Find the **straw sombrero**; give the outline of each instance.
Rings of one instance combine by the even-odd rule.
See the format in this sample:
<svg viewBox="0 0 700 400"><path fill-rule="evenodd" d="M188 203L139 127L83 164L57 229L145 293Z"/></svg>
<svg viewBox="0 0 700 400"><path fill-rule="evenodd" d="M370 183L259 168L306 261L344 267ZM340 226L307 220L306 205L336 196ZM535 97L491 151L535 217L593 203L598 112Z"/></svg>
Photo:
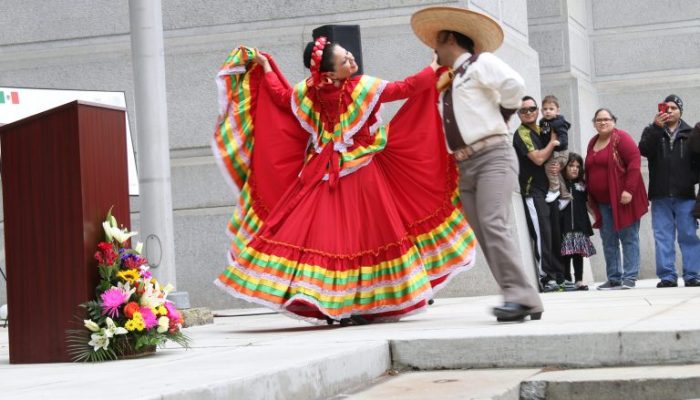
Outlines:
<svg viewBox="0 0 700 400"><path fill-rule="evenodd" d="M495 51L502 44L504 36L503 31L498 23L486 15L462 8L450 7L430 7L418 11L411 17L411 27L420 40L430 47L435 49L437 42L437 32L444 30L459 32L474 40L476 53Z"/></svg>

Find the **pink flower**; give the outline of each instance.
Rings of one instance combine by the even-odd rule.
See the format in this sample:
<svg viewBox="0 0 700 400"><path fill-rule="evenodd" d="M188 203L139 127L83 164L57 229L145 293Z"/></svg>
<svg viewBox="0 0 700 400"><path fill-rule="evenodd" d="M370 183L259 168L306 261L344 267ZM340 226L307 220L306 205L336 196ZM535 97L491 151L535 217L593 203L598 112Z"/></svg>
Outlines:
<svg viewBox="0 0 700 400"><path fill-rule="evenodd" d="M150 271L149 272L149 268L147 265L143 265L139 267L140 273L141 278L145 280L150 280L152 277L152 275Z"/></svg>
<svg viewBox="0 0 700 400"><path fill-rule="evenodd" d="M149 329L158 325L157 317L155 315L150 308L146 307L141 307L140 312L143 318L145 327L147 329Z"/></svg>
<svg viewBox="0 0 700 400"><path fill-rule="evenodd" d="M178 323L182 323L182 317L181 315L173 303L167 300L164 304L167 310L167 316L170 320L176 324Z"/></svg>
<svg viewBox="0 0 700 400"><path fill-rule="evenodd" d="M103 315L108 315L113 318L119 317L119 309L121 305L125 303L129 296L122 290L116 287L112 287L100 295L102 301Z"/></svg>

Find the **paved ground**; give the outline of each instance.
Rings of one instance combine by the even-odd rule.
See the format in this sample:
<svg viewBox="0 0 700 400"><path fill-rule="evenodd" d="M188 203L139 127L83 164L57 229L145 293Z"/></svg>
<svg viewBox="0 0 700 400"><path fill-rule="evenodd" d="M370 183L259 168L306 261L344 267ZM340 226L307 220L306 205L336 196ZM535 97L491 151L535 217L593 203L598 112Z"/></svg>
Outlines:
<svg viewBox="0 0 700 400"><path fill-rule="evenodd" d="M570 394L577 390L571 379L547 374L561 368L589 368L593 377L596 373L614 377L617 370L624 379L648 375L648 369L628 370L614 368L606 372L598 372L600 367L688 364L700 364L700 288L655 289L653 281L643 281L636 290L553 293L543 295L546 310L542 320L524 323L497 324L488 309L499 302L498 296L440 299L428 311L396 323L343 328L311 325L261 310L235 310L219 313L213 325L189 328L185 331L194 341L190 350L169 347L148 358L96 364L53 364L9 365L7 329L0 328L0 399L321 399L328 398L383 399L464 398L517 399L520 383L536 392L545 381L553 394L563 387L555 382L567 381ZM690 383L700 375L696 368L683 378ZM457 368L490 369L483 371L443 371ZM436 371L411 375L410 371L419 369ZM670 377L678 375L672 369L665 372ZM533 398L559 398L535 394ZM457 377L469 372L468 378Z"/></svg>

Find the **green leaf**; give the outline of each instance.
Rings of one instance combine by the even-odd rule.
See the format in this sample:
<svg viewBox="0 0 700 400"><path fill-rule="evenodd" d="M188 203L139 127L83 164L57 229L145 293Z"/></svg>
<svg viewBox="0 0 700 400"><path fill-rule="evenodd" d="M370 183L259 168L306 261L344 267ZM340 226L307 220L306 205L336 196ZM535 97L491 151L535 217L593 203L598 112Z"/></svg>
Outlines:
<svg viewBox="0 0 700 400"><path fill-rule="evenodd" d="M110 347L106 350L102 349L95 351L93 347L88 344L91 338L90 335L91 335L90 331L82 329L72 329L67 331L66 340L68 353L74 362L100 362L118 359L117 355Z"/></svg>

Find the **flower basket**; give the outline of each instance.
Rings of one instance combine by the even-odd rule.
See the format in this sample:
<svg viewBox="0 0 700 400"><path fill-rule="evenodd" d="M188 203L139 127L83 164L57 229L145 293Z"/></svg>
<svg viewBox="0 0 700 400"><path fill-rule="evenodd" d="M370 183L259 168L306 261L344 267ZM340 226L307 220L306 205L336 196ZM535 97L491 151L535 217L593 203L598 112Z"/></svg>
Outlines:
<svg viewBox="0 0 700 400"><path fill-rule="evenodd" d="M96 298L81 305L86 311L87 319L82 320L83 328L69 330L67 334L68 350L74 361L101 361L142 357L155 353L157 345L162 345L169 340L187 348L190 339L181 332L182 316L167 296L174 289L171 284L163 287L151 275L146 258L141 253L142 243L132 249L129 245L129 239L137 233L118 227L117 220L109 212L103 226L106 237L105 241L99 243L95 258L98 262L100 281L96 289Z"/></svg>
<svg viewBox="0 0 700 400"><path fill-rule="evenodd" d="M135 344L133 340L129 337L127 337L126 343L121 354L118 357L118 359L132 359L144 357L149 356L155 354L157 347L156 345L152 345L144 346L138 349L134 348Z"/></svg>

